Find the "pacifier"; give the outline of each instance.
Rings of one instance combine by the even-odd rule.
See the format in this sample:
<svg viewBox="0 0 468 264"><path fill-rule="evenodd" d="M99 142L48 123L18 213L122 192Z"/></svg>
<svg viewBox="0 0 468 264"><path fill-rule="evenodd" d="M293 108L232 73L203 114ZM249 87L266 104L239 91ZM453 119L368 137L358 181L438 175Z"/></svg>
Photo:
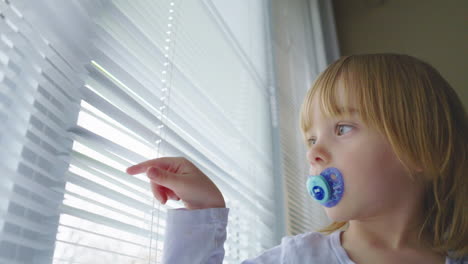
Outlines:
<svg viewBox="0 0 468 264"><path fill-rule="evenodd" d="M326 207L332 207L336 205L341 199L344 193L344 183L342 175L340 171L336 168L331 167L324 170L318 175L309 176L306 184L307 188L309 194L322 205Z"/></svg>

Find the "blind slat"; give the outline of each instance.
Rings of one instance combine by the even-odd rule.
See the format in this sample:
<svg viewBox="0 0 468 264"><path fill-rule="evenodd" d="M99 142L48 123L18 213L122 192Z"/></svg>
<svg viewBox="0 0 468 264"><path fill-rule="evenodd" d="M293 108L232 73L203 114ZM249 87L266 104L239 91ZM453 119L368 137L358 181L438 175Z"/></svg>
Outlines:
<svg viewBox="0 0 468 264"><path fill-rule="evenodd" d="M114 219L110 218L97 214L65 205L61 205L60 208L61 213L70 215L101 224L120 230L133 234L144 237L148 237L152 234L148 230L132 225L126 224ZM159 237L163 238L162 234L158 234L153 231L153 237Z"/></svg>

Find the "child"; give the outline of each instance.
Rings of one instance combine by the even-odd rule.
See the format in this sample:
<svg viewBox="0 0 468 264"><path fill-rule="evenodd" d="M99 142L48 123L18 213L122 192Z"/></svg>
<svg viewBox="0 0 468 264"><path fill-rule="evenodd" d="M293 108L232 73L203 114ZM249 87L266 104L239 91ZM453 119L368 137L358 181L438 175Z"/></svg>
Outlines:
<svg viewBox="0 0 468 264"><path fill-rule="evenodd" d="M344 190L342 197L336 205L325 207L326 213L334 222L319 233L313 232L283 238L281 244L244 263L435 263L468 263L467 161L468 139L467 115L455 92L436 70L426 63L410 56L394 54L369 54L343 57L328 67L318 78L305 97L301 112L301 127L308 146L307 157L310 163L310 175L317 175L328 168L336 168L342 175ZM154 195L163 204L169 199L182 200L187 209L169 211L165 247L163 256L165 263L222 263L228 213L222 194L211 180L186 159L169 157L146 161L128 168L129 175L146 172L151 181Z"/></svg>

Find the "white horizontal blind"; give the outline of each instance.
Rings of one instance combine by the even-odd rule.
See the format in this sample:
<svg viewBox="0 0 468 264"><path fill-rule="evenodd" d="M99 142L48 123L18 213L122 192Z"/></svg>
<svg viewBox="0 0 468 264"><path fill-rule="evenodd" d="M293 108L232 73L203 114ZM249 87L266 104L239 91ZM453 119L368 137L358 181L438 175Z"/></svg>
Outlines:
<svg viewBox="0 0 468 264"><path fill-rule="evenodd" d="M306 190L306 182L309 169L309 165L306 156L307 149L300 128L299 112L306 93L319 73L324 70L327 65L337 58L337 50L336 35L333 39L334 27L330 1L308 0L294 0L292 1L275 1L273 5L273 13L281 13L281 16L275 16L273 27L276 31L274 35L275 53L279 87L280 128L283 171L285 186L287 234L292 235L313 231L325 226L329 221L322 207L310 197ZM330 42L324 42L324 35L329 36Z"/></svg>
<svg viewBox="0 0 468 264"><path fill-rule="evenodd" d="M212 2L189 1L169 2L140 1L136 2L112 1L106 5L102 14L96 17L97 40L89 79L84 90L84 102L96 110L88 112L100 112L116 130L111 133L115 138L92 130L91 121L85 121L74 131L77 137L75 141L119 164L107 164L115 167L146 159L152 156L155 149L166 155L187 156L214 180L226 196L228 205L232 210L225 263L236 262L272 245L273 207L268 195L272 187L271 174L271 138L267 135L271 125L265 77L259 74L266 66L258 70L240 46L233 45L234 38L229 33ZM156 250L153 255L158 261L162 247L164 223L165 208L157 207L155 221L149 224L153 227ZM125 146L119 131L141 141ZM246 118L250 109L257 111L256 117ZM129 247L122 246L110 253L121 252ZM257 233L248 232L252 226L256 226ZM119 240L134 241L136 238L123 238ZM170 112L166 115L162 114L166 106ZM256 189L256 185L264 187L261 192ZM123 197L121 201L128 201L130 197ZM218 70L220 64L227 69ZM86 157L92 154L81 151ZM146 213L142 205L140 213ZM143 255L134 253L128 255L139 256ZM138 142L142 147L137 151ZM147 156L138 156L144 152ZM106 163L103 159L97 163Z"/></svg>
<svg viewBox="0 0 468 264"><path fill-rule="evenodd" d="M83 36L88 35L89 25L81 12L68 3L45 1L0 1L0 118L2 124L0 128L0 202L0 263L51 263L54 247L61 201L63 196L62 190L65 184L64 174L68 166L68 153L73 142L68 135L67 128L75 123L79 109L80 94L78 89L83 85L82 77L85 72L83 65L89 60L86 51L89 47L89 42Z"/></svg>
<svg viewBox="0 0 468 264"><path fill-rule="evenodd" d="M9 122L0 139L9 142L8 151L2 152L2 170L11 173L2 178L2 188L9 192L2 193L2 235L0 255L7 263L51 263L53 250L53 263L156 263L160 261L164 235L166 207L154 203L146 177L125 175L124 169L131 164L163 155L188 157L208 175L221 189L231 210L225 263L236 263L274 245L274 219L271 123L267 54L266 10L264 1L240 1L235 4L221 1L88 1L66 2L54 7L57 1L44 1L31 8L22 1L15 2L19 11L16 19L29 25L27 33L43 42L31 41L24 45L14 39L15 52L21 55L35 49L36 42L45 47L32 58L27 57L21 65L48 62L51 74L39 72L37 80L46 75L43 87L34 82L31 89L21 88L13 92L9 79L30 66L20 67L13 63L8 48L1 48L0 60L5 67L1 72L4 81L0 83L10 90L1 89L2 119ZM2 13L8 14L14 5L7 3ZM30 21L44 24L39 31ZM10 115L24 116L21 123ZM168 208L181 207L176 203L169 203ZM75 27L82 23L89 32ZM80 33L75 39L68 36ZM26 78L17 78L20 84ZM46 28L53 33L44 34Z"/></svg>

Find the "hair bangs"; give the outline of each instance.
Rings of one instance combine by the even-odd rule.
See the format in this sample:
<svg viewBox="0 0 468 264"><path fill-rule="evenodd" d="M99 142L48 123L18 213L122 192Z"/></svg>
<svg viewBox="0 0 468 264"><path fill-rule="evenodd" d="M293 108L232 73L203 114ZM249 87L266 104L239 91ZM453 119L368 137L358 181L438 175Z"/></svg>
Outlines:
<svg viewBox="0 0 468 264"><path fill-rule="evenodd" d="M300 115L300 123L303 136L307 138L307 133L313 125L313 104L319 104L320 111L326 116L330 118L346 118L350 117L354 110L357 114L366 122L369 118L366 114L363 119L361 115L373 111L368 111L366 102L370 101L363 93L363 89L357 89L367 85L362 78L354 78L348 62L346 63L345 57L331 65L319 76L312 87L307 93L303 102Z"/></svg>

